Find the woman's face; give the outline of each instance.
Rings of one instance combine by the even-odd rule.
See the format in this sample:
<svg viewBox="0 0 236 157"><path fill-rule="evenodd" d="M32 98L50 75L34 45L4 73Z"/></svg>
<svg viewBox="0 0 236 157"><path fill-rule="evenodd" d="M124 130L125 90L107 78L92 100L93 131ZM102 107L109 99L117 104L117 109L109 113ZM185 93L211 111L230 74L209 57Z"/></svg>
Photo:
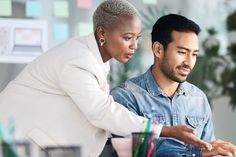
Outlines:
<svg viewBox="0 0 236 157"><path fill-rule="evenodd" d="M124 63L128 61L134 54L137 47L138 38L140 37L141 31L141 21L139 17L137 16L134 16L130 17L124 17L120 18L119 22L118 22L111 28L105 29L104 37L106 41L104 45L100 48L102 56L104 62L112 58L114 58L120 62Z"/></svg>

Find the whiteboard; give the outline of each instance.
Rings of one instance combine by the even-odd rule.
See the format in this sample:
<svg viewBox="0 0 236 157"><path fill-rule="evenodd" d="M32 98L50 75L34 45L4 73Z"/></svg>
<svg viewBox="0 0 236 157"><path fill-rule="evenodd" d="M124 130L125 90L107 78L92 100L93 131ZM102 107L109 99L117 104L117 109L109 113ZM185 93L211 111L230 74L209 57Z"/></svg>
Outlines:
<svg viewBox="0 0 236 157"><path fill-rule="evenodd" d="M30 62L43 53L48 49L48 25L46 21L41 20L37 20L7 19L3 18L5 19L0 19L0 63L28 63Z"/></svg>

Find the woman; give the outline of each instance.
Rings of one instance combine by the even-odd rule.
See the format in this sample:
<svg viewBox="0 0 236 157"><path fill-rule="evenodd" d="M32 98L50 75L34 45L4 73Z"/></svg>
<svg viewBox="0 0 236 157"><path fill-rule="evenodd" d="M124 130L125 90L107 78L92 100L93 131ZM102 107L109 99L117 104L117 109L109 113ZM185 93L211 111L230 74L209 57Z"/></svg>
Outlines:
<svg viewBox="0 0 236 157"><path fill-rule="evenodd" d="M8 117L13 116L15 119L16 130L21 132L22 136L33 138L40 144L39 134L43 134L50 140L46 141L43 139L43 145L81 145L83 156L88 156L97 157L101 152L110 133L124 136L134 132L142 131L146 119L142 117L137 116L130 112L121 105L117 105L109 94L109 89L106 77L109 71L109 65L108 61L113 58L123 63L128 61L132 57L137 46L137 42L141 32L141 21L137 11L131 4L124 0L110 0L104 2L98 6L93 16L94 28L94 33L81 38L74 38L50 50L46 53L39 57L25 68L16 79L12 81L0 95L0 121L6 124Z"/></svg>

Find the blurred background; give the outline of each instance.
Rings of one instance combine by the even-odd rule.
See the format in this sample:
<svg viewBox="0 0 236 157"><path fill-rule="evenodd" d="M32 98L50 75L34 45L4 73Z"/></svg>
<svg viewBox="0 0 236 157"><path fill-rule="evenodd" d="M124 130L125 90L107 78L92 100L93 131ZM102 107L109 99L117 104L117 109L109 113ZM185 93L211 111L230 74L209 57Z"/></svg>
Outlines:
<svg viewBox="0 0 236 157"><path fill-rule="evenodd" d="M153 55L151 49L150 33L153 25L160 16L170 13L177 13L185 16L193 20L201 26L202 30L200 36L200 54L196 66L188 80L196 85L204 91L207 95L211 104L213 115L213 119L216 137L236 144L236 126L234 120L236 120L236 64L236 0L199 0L195 1L189 0L129 0L139 11L142 17L143 25L143 30L139 45L135 55L129 62L124 65L120 64L113 60L111 62L111 73L109 78L112 88L129 78L142 73L153 63ZM18 75L21 70L30 62L43 53L54 46L63 42L73 36L82 36L92 32L92 15L95 9L103 0L0 0L0 91L4 89L7 84Z"/></svg>

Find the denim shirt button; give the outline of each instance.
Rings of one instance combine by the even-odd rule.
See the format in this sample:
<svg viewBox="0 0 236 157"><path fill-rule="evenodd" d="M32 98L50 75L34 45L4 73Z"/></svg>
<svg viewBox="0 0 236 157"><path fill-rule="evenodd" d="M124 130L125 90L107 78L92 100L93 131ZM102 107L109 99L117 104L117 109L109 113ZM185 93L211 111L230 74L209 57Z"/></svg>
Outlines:
<svg viewBox="0 0 236 157"><path fill-rule="evenodd" d="M195 157L196 156L193 152L192 156Z"/></svg>

